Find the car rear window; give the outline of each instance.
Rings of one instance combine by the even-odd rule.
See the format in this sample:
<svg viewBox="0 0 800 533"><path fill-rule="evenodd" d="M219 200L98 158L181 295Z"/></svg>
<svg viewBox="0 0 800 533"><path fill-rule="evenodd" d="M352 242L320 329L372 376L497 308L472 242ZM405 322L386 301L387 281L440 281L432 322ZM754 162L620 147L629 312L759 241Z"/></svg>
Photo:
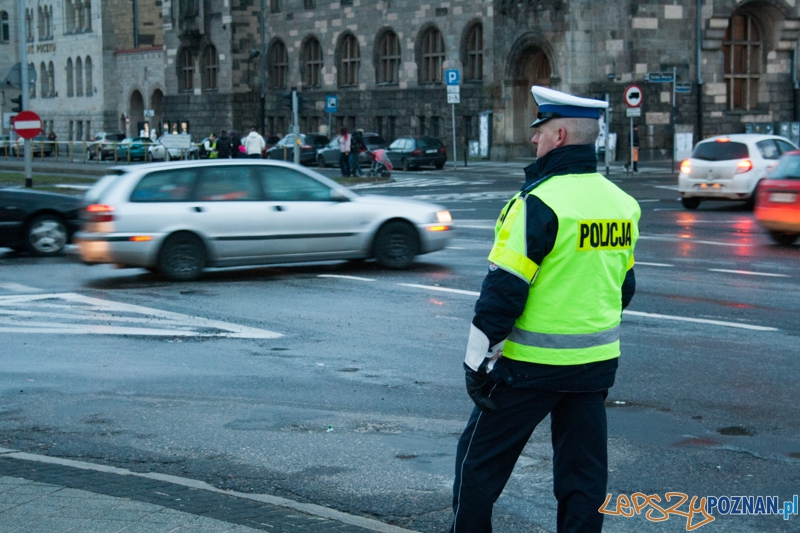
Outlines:
<svg viewBox="0 0 800 533"><path fill-rule="evenodd" d="M370 145L386 145L385 141L382 137L378 136L365 136L364 139L365 144Z"/></svg>
<svg viewBox="0 0 800 533"><path fill-rule="evenodd" d="M778 166L767 176L771 179L800 179L800 155L795 155L791 156L783 156L779 161Z"/></svg>
<svg viewBox="0 0 800 533"><path fill-rule="evenodd" d="M194 169L173 169L175 170L156 171L145 176L139 181L131 195L130 202L179 202L188 200L196 178L196 173Z"/></svg>
<svg viewBox="0 0 800 533"><path fill-rule="evenodd" d="M429 149L438 148L443 144L439 140L430 138L424 138L416 140L417 148L424 149Z"/></svg>
<svg viewBox="0 0 800 533"><path fill-rule="evenodd" d="M105 193L114 182L117 181L120 176L126 172L122 171L112 171L111 173L104 176L93 185L85 194L84 199L90 204L99 202Z"/></svg>
<svg viewBox="0 0 800 533"><path fill-rule="evenodd" d="M709 161L722 161L748 158L750 155L746 144L734 142L721 142L714 141L697 144L691 158Z"/></svg>

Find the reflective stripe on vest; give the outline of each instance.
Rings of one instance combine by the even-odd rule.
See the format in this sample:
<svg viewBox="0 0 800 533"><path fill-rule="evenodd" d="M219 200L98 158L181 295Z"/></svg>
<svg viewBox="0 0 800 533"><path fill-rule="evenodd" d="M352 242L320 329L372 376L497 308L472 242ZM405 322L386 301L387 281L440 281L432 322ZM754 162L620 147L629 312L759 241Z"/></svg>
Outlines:
<svg viewBox="0 0 800 533"><path fill-rule="evenodd" d="M511 334L509 335L508 340L521 345L539 348L560 349L578 349L595 347L609 344L618 341L620 337L620 325L614 327L603 331L593 333L569 334L540 333L529 331L514 327Z"/></svg>

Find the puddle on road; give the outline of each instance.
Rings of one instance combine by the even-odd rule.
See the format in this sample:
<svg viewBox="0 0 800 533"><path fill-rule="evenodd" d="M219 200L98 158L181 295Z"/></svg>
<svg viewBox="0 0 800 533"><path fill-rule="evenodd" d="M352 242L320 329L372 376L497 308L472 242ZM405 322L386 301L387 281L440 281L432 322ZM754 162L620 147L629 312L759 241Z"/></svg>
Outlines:
<svg viewBox="0 0 800 533"><path fill-rule="evenodd" d="M747 436L749 437L755 435L755 432L746 428L739 426L729 426L718 429L718 433L722 435L729 436Z"/></svg>

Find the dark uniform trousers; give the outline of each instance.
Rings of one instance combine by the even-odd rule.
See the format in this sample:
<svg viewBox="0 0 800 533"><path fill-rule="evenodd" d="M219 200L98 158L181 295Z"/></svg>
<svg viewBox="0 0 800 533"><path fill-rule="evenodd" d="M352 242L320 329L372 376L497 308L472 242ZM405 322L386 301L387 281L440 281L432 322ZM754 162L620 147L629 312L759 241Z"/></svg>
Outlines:
<svg viewBox="0 0 800 533"><path fill-rule="evenodd" d="M511 474L517 460L535 428L550 413L553 454L554 493L558 503L557 516L557 533L598 533L602 531L603 515L598 511L604 502L607 482L607 425L604 401L608 391L583 393L555 392L524 388L512 388L501 382L494 386L491 397L496 399L501 407L498 412L485 413L475 408L459 441L457 452L453 502L454 518L451 533L488 533L492 531L491 518L493 505L500 495Z"/></svg>

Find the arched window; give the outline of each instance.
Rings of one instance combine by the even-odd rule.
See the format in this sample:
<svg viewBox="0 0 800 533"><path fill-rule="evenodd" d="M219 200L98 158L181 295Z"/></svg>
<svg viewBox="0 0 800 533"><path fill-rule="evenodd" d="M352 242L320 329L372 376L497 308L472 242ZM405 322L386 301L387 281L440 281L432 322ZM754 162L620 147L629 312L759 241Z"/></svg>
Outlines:
<svg viewBox="0 0 800 533"><path fill-rule="evenodd" d="M219 67L219 57L216 48L212 45L208 45L204 51L202 62L203 75L202 80L202 88L205 90L217 90L217 79Z"/></svg>
<svg viewBox="0 0 800 533"><path fill-rule="evenodd" d="M441 33L436 27L428 29L422 36L421 41L421 63L419 66L419 83L441 83L443 78L443 73L442 69L445 55L444 41Z"/></svg>
<svg viewBox="0 0 800 533"><path fill-rule="evenodd" d="M5 10L0 13L0 42L6 43L10 41L10 30L9 15Z"/></svg>
<svg viewBox="0 0 800 533"><path fill-rule="evenodd" d="M342 87L358 86L360 61L360 51L356 37L351 34L347 34L340 42L339 55L340 59L339 64L339 86Z"/></svg>
<svg viewBox="0 0 800 533"><path fill-rule="evenodd" d="M194 58L192 52L187 48L183 48L179 54L178 67L179 71L178 76L179 91L192 91L194 88Z"/></svg>
<svg viewBox="0 0 800 533"><path fill-rule="evenodd" d="M65 29L66 33L70 34L76 32L76 16L75 7L72 0L65 0Z"/></svg>
<svg viewBox="0 0 800 533"><path fill-rule="evenodd" d="M52 97L56 96L55 81L55 74L54 63L50 60L48 67L48 95Z"/></svg>
<svg viewBox="0 0 800 533"><path fill-rule="evenodd" d="M93 96L94 91L93 88L93 67L91 57L87 56L84 63L85 79L85 96L89 97Z"/></svg>
<svg viewBox="0 0 800 533"><path fill-rule="evenodd" d="M38 35L38 39L41 40L45 38L45 17L43 8L40 5L37 10L37 21Z"/></svg>
<svg viewBox="0 0 800 533"><path fill-rule="evenodd" d="M378 47L379 52L377 70L377 84L398 84L399 80L399 71L401 59L401 47L400 42L396 33L392 31L386 31L380 39Z"/></svg>
<svg viewBox="0 0 800 533"><path fill-rule="evenodd" d="M92 31L92 20L91 5L91 1L86 1L83 5L83 22L82 27L84 31Z"/></svg>
<svg viewBox="0 0 800 533"><path fill-rule="evenodd" d="M730 20L723 39L724 75L727 91L729 110L752 110L758 107L758 87L761 70L761 63L762 44L759 30L753 18L748 15L734 15Z"/></svg>
<svg viewBox="0 0 800 533"><path fill-rule="evenodd" d="M70 57L67 62L66 68L67 88L67 97L74 97L74 69L73 62Z"/></svg>
<svg viewBox="0 0 800 533"><path fill-rule="evenodd" d="M315 38L308 39L303 48L302 58L303 64L303 85L306 87L321 87L321 73L323 62L322 50L319 41Z"/></svg>
<svg viewBox="0 0 800 533"><path fill-rule="evenodd" d="M49 86L47 68L44 62L40 62L40 72L39 76L40 84L40 93L43 98L47 97L49 93Z"/></svg>
<svg viewBox="0 0 800 533"><path fill-rule="evenodd" d="M84 92L83 87L83 65L81 57L77 57L75 65L75 86L76 84L75 92L76 96L83 96Z"/></svg>
<svg viewBox="0 0 800 533"><path fill-rule="evenodd" d="M33 27L33 10L29 9L25 9L26 35L26 42L34 42Z"/></svg>
<svg viewBox="0 0 800 533"><path fill-rule="evenodd" d="M470 27L466 40L466 52L465 75L465 79L471 81L479 81L483 79L483 31L482 24L478 23Z"/></svg>
<svg viewBox="0 0 800 533"><path fill-rule="evenodd" d="M269 61L270 83L271 87L278 88L282 88L286 86L286 76L288 65L288 57L286 47L282 41L275 41L270 48L268 59Z"/></svg>

